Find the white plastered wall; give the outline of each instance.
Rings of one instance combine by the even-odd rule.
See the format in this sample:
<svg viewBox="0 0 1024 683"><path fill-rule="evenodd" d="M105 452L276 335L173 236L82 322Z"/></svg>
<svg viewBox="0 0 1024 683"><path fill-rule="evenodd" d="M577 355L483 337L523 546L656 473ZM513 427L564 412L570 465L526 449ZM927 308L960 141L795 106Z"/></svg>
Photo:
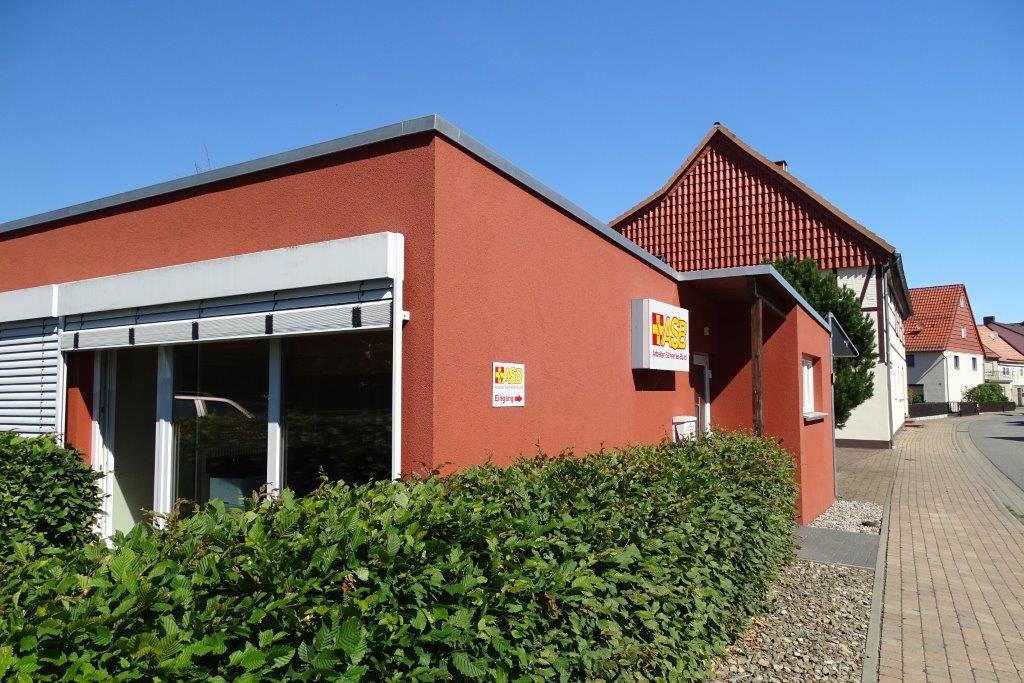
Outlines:
<svg viewBox="0 0 1024 683"><path fill-rule="evenodd" d="M984 364L982 356L946 350L943 354L947 362L948 380L946 387L947 393L946 401L961 401L965 391L984 382ZM954 367L954 357L959 357L959 369Z"/></svg>
<svg viewBox="0 0 1024 683"><path fill-rule="evenodd" d="M890 405L893 433L899 430L907 418L909 401L905 343L903 323L894 298L891 294L891 290L886 288L886 302L888 333L888 351L887 356L890 378Z"/></svg>
<svg viewBox="0 0 1024 683"><path fill-rule="evenodd" d="M987 382L999 383L1007 399L1016 403L1020 396L1020 390L1024 388L1024 365L1004 363L993 360L985 360L985 377Z"/></svg>
<svg viewBox="0 0 1024 683"><path fill-rule="evenodd" d="M984 362L981 356L952 351L915 353L915 367L908 369L908 383L923 385L925 402L958 402L962 400L964 391L984 382ZM955 357L959 357L959 368L955 367Z"/></svg>
<svg viewBox="0 0 1024 683"><path fill-rule="evenodd" d="M839 269L836 274L840 284L853 291L859 298L863 292L862 309L876 309L864 312L869 316L876 331L882 326L887 326L888 334L883 336L881 343L886 344L885 355L886 363L878 362L874 369L874 392L871 398L855 408L845 426L836 432L837 439L865 441L889 441L906 420L908 401L906 355L902 322L894 299L887 288L883 296L883 305L879 307L876 269L872 269L872 277L868 278L869 267Z"/></svg>
<svg viewBox="0 0 1024 683"><path fill-rule="evenodd" d="M836 439L879 441L889 441L891 437L889 422L889 405L886 375L887 366L877 362L873 372L873 380L874 392L871 398L855 408L844 427L836 431Z"/></svg>
<svg viewBox="0 0 1024 683"><path fill-rule="evenodd" d="M1024 398L1024 365L1009 365L1011 381L1007 388L1008 400L1014 401L1020 405L1024 404L1021 399Z"/></svg>

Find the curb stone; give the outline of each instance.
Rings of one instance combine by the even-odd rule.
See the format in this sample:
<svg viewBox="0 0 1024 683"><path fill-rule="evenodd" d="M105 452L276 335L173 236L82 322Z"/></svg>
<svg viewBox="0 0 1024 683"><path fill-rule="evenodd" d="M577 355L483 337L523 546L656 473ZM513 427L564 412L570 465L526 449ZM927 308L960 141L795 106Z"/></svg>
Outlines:
<svg viewBox="0 0 1024 683"><path fill-rule="evenodd" d="M979 420L975 418L957 425L954 431L954 446L958 448L961 454L972 459L978 481L997 505L1011 520L1024 530L1024 492L989 460L974 443L969 431L969 424Z"/></svg>
<svg viewBox="0 0 1024 683"><path fill-rule="evenodd" d="M889 484L881 524L878 549L876 557L870 614L865 646L864 666L861 679L862 683L876 683L879 679L878 673L881 645L881 628L886 559L890 522L892 494L896 483L896 474L902 454L893 453L897 460L893 468L893 475Z"/></svg>

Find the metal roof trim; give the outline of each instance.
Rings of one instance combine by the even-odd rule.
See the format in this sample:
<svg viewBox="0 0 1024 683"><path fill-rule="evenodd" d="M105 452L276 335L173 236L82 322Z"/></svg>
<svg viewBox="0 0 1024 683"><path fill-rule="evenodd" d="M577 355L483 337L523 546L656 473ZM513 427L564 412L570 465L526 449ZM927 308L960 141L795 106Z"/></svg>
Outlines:
<svg viewBox="0 0 1024 683"><path fill-rule="evenodd" d="M119 206L135 201L152 198L302 161L420 133L432 132L444 137L463 150L495 168L575 218L606 239L678 282L737 276L762 275L774 278L824 329L831 329L823 317L770 265L762 265L681 273L619 233L582 208L440 116L432 114L245 162L125 192L0 224L0 234Z"/></svg>
<svg viewBox="0 0 1024 683"><path fill-rule="evenodd" d="M896 272L897 279L896 283L899 296L899 302L901 309L904 321L915 314L909 292L909 288L904 269L902 257L900 253L896 252L890 264L890 268Z"/></svg>
<svg viewBox="0 0 1024 683"><path fill-rule="evenodd" d="M435 115L435 132L449 140L468 153L477 157L585 224L599 234L668 276L678 280L679 272L649 252L611 228L595 216L553 189L535 177L498 154L442 117Z"/></svg>
<svg viewBox="0 0 1024 683"><path fill-rule="evenodd" d="M761 265L735 267L698 271L690 271L679 273L679 281L684 282L726 278L731 277L762 276L771 277L814 319L825 329L831 331L831 326L773 266L766 264Z"/></svg>
<svg viewBox="0 0 1024 683"><path fill-rule="evenodd" d="M359 133L239 163L190 176L183 177L14 220L0 223L0 233L8 232L87 214L141 200L148 199L290 164L360 147L379 142L436 129L436 116L431 115L408 120Z"/></svg>
<svg viewBox="0 0 1024 683"><path fill-rule="evenodd" d="M634 243L582 208L440 116L432 114L327 141L201 173L10 221L0 224L0 234L116 207L140 200L149 199L315 158L421 133L432 132L444 137L470 154L490 165L558 207L606 238L667 275L676 278L677 271Z"/></svg>

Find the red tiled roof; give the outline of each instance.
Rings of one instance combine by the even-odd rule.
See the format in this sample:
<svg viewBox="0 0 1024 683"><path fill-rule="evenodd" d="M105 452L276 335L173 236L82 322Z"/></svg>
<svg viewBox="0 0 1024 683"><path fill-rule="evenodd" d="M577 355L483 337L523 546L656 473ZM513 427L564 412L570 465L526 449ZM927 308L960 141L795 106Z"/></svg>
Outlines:
<svg viewBox="0 0 1024 683"><path fill-rule="evenodd" d="M988 327L1000 334L1000 338L1020 353L1024 353L1024 322L1019 324L1011 323L1001 323L994 321L989 323Z"/></svg>
<svg viewBox="0 0 1024 683"><path fill-rule="evenodd" d="M670 265L681 271L747 266L790 255L814 259L825 269L888 264L896 250L886 241L851 218L777 164L769 160L720 124L716 124L666 184L658 191L609 223L613 228L646 249L665 258Z"/></svg>
<svg viewBox="0 0 1024 683"><path fill-rule="evenodd" d="M983 325L978 325L977 329L983 345L985 349L985 354L986 358L992 358L1004 363L1024 363L1024 355L1017 351L994 331Z"/></svg>
<svg viewBox="0 0 1024 683"><path fill-rule="evenodd" d="M953 350L980 355L985 354L975 322L965 287L962 283L909 289L914 314L904 322L907 352ZM961 334L962 327L967 337Z"/></svg>

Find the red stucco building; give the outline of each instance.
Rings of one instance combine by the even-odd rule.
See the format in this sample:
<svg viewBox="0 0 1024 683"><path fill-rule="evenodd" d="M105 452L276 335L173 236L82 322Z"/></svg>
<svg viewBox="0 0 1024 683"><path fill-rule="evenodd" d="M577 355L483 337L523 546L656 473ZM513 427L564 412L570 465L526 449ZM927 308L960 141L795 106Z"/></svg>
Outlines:
<svg viewBox="0 0 1024 683"><path fill-rule="evenodd" d="M431 116L0 225L0 423L0 429L61 433L107 476L108 532L133 523L142 507L168 511L176 497L230 499L260 486L309 488L319 473L355 481L511 459L524 454L621 446L675 438L678 425L755 430L779 438L797 462L801 520L812 520L833 502L830 327L772 269L760 266L679 273L441 118ZM671 340L651 347L651 319L637 319L637 301L675 322ZM646 353L686 364L686 370L648 369L636 358ZM495 384L496 377L519 379L520 385Z"/></svg>

